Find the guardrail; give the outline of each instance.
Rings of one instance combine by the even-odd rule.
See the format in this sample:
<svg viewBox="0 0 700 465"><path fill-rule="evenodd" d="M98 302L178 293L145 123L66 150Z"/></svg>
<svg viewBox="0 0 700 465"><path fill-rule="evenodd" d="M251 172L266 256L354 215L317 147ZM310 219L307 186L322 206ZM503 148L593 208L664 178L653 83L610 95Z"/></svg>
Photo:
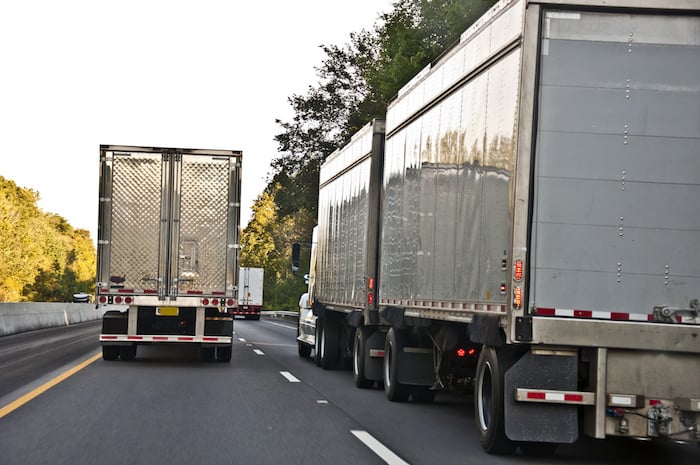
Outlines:
<svg viewBox="0 0 700 465"><path fill-rule="evenodd" d="M298 318L298 312L284 311L261 311L261 315L268 318L284 319L284 320L296 322Z"/></svg>
<svg viewBox="0 0 700 465"><path fill-rule="evenodd" d="M49 303L25 302L23 303L0 303L0 336L2 336L51 327L63 326L100 319L105 311L105 307L95 308L95 304L83 303Z"/></svg>
<svg viewBox="0 0 700 465"><path fill-rule="evenodd" d="M0 337L23 332L52 327L67 326L78 323L100 319L108 308L104 305L96 308L95 304L85 303L49 303L26 302L22 303L0 303ZM268 318L282 319L286 321L297 322L298 313L289 311L262 311L262 315Z"/></svg>

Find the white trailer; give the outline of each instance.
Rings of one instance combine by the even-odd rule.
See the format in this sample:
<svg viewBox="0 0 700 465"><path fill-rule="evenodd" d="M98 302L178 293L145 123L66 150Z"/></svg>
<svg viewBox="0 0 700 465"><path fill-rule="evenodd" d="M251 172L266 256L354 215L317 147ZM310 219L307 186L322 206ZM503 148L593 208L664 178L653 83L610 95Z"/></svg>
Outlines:
<svg viewBox="0 0 700 465"><path fill-rule="evenodd" d="M700 184L700 15L696 1L679 0L657 3L641 0L502 0L462 34L460 42L409 82L388 107L386 123L375 121L327 159L321 169L318 225L309 292L315 320L300 321L300 356L315 346L317 363L328 369L351 357L356 386L365 387L381 380L391 401L431 401L439 389L473 386L476 423L483 448L490 453L509 453L519 446L525 453L546 454L584 434L600 439L609 436L698 442L700 438Z"/></svg>
<svg viewBox="0 0 700 465"><path fill-rule="evenodd" d="M162 148L102 145L100 149L100 188L96 301L100 305L127 305L126 311L106 311L100 338L104 360L132 360L136 355L138 344L195 344L201 347L202 359L230 362L232 349L233 319L227 310L237 308L241 162L241 151Z"/></svg>
<svg viewBox="0 0 700 465"><path fill-rule="evenodd" d="M236 318L240 318L256 320L260 319L261 312L263 305L263 294L264 268L241 267L239 274L238 306L230 311Z"/></svg>

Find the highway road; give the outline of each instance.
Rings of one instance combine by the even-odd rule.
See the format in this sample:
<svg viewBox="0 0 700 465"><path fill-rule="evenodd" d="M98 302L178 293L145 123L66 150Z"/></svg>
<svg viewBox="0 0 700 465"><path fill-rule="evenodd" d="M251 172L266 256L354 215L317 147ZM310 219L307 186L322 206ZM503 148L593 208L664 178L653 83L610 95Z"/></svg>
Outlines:
<svg viewBox="0 0 700 465"><path fill-rule="evenodd" d="M141 346L135 362L106 362L99 358L98 324L91 323L0 338L0 465L29 464L344 464L540 464L696 464L700 461L700 448L667 443L642 443L625 440L597 441L585 438L572 445L561 446L554 458L506 457L490 456L481 452L471 413L472 406L470 397L441 393L433 404L389 403L380 389L355 389L350 371L325 371L297 355L294 326L282 320L236 321L232 363L200 363L198 350L190 347Z"/></svg>

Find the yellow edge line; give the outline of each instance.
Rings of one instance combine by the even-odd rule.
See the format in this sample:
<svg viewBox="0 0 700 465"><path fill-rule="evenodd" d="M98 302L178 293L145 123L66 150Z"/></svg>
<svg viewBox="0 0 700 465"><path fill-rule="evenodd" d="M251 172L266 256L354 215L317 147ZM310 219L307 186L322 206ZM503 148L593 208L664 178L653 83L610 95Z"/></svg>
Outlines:
<svg viewBox="0 0 700 465"><path fill-rule="evenodd" d="M47 382L5 406L0 409L0 418L2 418L30 401L38 396L66 379L102 357L102 353L98 353Z"/></svg>

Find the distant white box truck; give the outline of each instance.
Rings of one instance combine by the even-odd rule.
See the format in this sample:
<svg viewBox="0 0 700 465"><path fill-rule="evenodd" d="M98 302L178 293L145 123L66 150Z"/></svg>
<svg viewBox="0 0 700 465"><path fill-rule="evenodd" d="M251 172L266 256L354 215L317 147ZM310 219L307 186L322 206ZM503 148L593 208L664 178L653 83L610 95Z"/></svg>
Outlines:
<svg viewBox="0 0 700 465"><path fill-rule="evenodd" d="M227 310L237 308L238 294L241 151L163 148L103 145L100 149L100 175L96 303L104 305L128 305L127 311L106 311L100 338L104 360L130 360L136 356L137 344L194 344L200 346L203 359L230 362L232 348L233 318Z"/></svg>
<svg viewBox="0 0 700 465"><path fill-rule="evenodd" d="M358 132L348 145L331 154L321 167L317 229L312 247L309 294L313 315L300 311L299 355L310 356L314 347L317 364L330 369L351 358L356 386L367 387L379 380L391 401L431 401L440 388L473 389L476 424L483 448L490 453L510 453L517 447L530 454L553 454L557 444L574 442L581 432L599 439L609 436L694 442L700 441L700 88L700 16L697 1L593 0L501 0L461 36L460 42L410 81L389 105L386 122L378 119Z"/></svg>
<svg viewBox="0 0 700 465"><path fill-rule="evenodd" d="M260 319L261 312L263 305L263 292L264 270L263 268L240 267L239 279L238 305L235 309L231 309L232 314L237 318L256 320Z"/></svg>

